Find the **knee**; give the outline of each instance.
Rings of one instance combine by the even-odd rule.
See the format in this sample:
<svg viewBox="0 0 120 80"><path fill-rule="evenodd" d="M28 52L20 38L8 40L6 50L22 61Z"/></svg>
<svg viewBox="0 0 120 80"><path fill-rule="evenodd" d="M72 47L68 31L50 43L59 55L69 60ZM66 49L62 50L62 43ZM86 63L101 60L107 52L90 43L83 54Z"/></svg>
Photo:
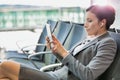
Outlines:
<svg viewBox="0 0 120 80"><path fill-rule="evenodd" d="M12 67L18 64L18 63L11 61L4 61L0 63L0 67L6 69L4 68Z"/></svg>
<svg viewBox="0 0 120 80"><path fill-rule="evenodd" d="M3 79L3 80L18 80L19 70L20 69L20 65L17 63L12 61L3 61L2 63L0 63L0 71L2 71L1 74L3 74L3 78L6 78L6 79ZM9 79L10 77L11 79ZM8 78L8 79L7 78ZM0 80L1 80L1 79Z"/></svg>
<svg viewBox="0 0 120 80"><path fill-rule="evenodd" d="M0 67L3 68L9 65L9 61L4 61L0 63Z"/></svg>

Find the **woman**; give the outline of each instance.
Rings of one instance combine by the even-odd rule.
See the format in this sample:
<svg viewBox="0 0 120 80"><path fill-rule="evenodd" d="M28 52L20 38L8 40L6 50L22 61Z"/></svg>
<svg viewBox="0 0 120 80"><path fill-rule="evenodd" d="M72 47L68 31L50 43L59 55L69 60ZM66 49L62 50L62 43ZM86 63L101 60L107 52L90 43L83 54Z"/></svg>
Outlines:
<svg viewBox="0 0 120 80"><path fill-rule="evenodd" d="M54 45L52 49L51 49L58 59L62 62L63 66L59 69L53 72L46 72L48 73L38 71L24 66L14 62L9 61L5 61L0 64L0 80L42 80L97 80L100 75L109 67L113 60L116 53L116 48L117 50L116 43L113 39L112 39L107 31L109 28L113 23L115 19L115 11L113 7L111 6L101 6L93 5L86 10L86 15L85 22L84 26L86 30L88 35L85 41L89 41L87 43L83 42L82 44L82 42L74 47L68 52L60 43L53 34L52 38L53 36L53 42L50 42L48 37L46 38L48 46L48 49L50 46L48 45L52 44Z"/></svg>

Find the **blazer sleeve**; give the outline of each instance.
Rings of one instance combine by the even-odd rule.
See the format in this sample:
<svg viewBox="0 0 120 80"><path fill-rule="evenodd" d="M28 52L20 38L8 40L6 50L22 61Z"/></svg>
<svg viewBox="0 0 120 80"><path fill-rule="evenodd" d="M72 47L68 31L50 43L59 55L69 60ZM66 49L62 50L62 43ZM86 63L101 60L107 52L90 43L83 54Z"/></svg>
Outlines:
<svg viewBox="0 0 120 80"><path fill-rule="evenodd" d="M97 78L99 76L109 67L113 60L115 56L117 48L117 46L114 40L110 38L108 38L108 39L100 41L98 45L97 46L97 50L96 48L97 53L92 59L87 66L83 65L80 61L76 60L75 57L70 54L61 61L64 65L66 65L71 72L80 79L83 80L93 80Z"/></svg>

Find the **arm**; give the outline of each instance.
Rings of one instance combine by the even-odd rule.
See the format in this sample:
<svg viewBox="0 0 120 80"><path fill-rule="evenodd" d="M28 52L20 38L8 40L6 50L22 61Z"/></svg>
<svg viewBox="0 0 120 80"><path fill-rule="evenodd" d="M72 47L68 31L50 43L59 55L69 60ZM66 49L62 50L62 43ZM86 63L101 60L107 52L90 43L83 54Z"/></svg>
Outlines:
<svg viewBox="0 0 120 80"><path fill-rule="evenodd" d="M101 41L99 45L98 43L97 51L96 55L95 55L87 66L83 65L82 63L77 60L70 54L66 57L63 59L62 63L67 66L70 71L79 78L83 80L93 80L97 78L99 76L109 67L113 60L116 52L116 44L113 40L109 39L103 41Z"/></svg>
<svg viewBox="0 0 120 80"><path fill-rule="evenodd" d="M117 50L116 46L117 47L115 42L110 38L105 39L98 42L97 45L93 45L96 47L95 51L94 55L95 53L95 55L91 60L88 65L84 66L86 65L84 65L78 60L66 51L63 47L55 37L53 37L54 41L53 39L54 48L52 50L53 52L64 65L66 65L71 72L80 79L85 80L93 80L97 78L99 76L109 67L113 60L116 53L116 48Z"/></svg>

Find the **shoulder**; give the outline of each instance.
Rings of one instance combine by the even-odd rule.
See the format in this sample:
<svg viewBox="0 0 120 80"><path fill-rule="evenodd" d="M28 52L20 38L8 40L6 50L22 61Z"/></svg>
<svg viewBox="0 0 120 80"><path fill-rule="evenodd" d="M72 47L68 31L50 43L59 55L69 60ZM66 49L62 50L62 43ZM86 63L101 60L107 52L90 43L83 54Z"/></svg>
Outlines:
<svg viewBox="0 0 120 80"><path fill-rule="evenodd" d="M99 42L102 43L112 43L116 44L116 41L115 40L110 33L106 32L108 33L102 35L99 37L98 38Z"/></svg>
<svg viewBox="0 0 120 80"><path fill-rule="evenodd" d="M99 38L98 45L97 43L98 47L106 48L105 47L111 48L109 47L116 49L117 47L117 45L115 39L111 37L112 36L108 33L100 37Z"/></svg>

